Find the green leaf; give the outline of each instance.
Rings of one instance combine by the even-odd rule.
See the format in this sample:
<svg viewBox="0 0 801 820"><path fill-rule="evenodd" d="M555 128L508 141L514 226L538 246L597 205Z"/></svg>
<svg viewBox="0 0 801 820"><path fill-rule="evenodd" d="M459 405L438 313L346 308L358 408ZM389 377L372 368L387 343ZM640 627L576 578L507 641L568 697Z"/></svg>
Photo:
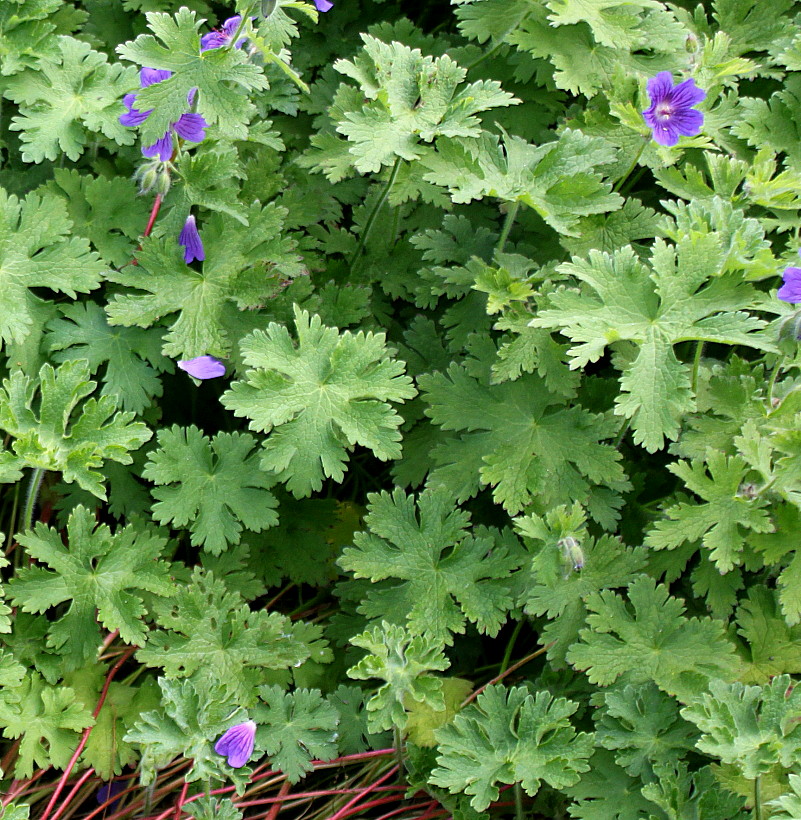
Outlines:
<svg viewBox="0 0 801 820"><path fill-rule="evenodd" d="M455 717L452 723L434 732L439 744L438 767L431 772L430 782L454 793L462 791L473 796L470 803L475 810L482 811L499 797L498 783L509 784L520 782L527 795L536 796L543 781L557 790L578 783L580 773L589 771L587 760L592 753L593 738L591 734L576 732L569 719L579 705L564 698L553 698L549 692L541 691L533 695L524 687L507 688L491 684L480 694L476 701Z"/></svg>
<svg viewBox="0 0 801 820"><path fill-rule="evenodd" d="M398 430L402 420L388 402L402 402L417 395L410 378L403 375L404 363L390 358L383 333L338 333L336 329L323 326L321 319L295 307L295 319L298 341L296 346L285 327L271 322L266 331L256 330L242 341L243 358L249 367L244 380L234 382L221 398L222 405L238 416L250 418L250 429L270 433L263 446L262 469L274 471L296 497L304 497L320 489L325 476L341 483L349 451L358 444L367 447L381 460L399 458L401 435Z"/></svg>
<svg viewBox="0 0 801 820"><path fill-rule="evenodd" d="M357 81L366 100L358 110L345 110L335 129L349 139L353 165L359 173L375 172L399 159L414 160L421 156L419 141L430 142L439 135L454 137L477 137L482 127L476 114L496 107L512 105L518 101L494 80L485 80L463 85L467 72L448 56L424 57L419 49L413 49L398 42L384 43L370 35L361 34L365 48L352 60L338 59L333 68Z"/></svg>
<svg viewBox="0 0 801 820"><path fill-rule="evenodd" d="M62 0L12 0L9 2L0 4L0 51L3 55L0 71L1 76L13 75L26 67L35 66L42 55L52 53L54 39L51 35L56 27L54 23L48 19L52 13L63 7Z"/></svg>
<svg viewBox="0 0 801 820"><path fill-rule="evenodd" d="M627 489L628 484L619 461L619 452L600 439L613 437L616 430L609 417L591 413L579 405L565 406L565 397L549 392L543 379L537 375L525 375L513 382L490 384L489 358L480 362L468 361L469 366L452 364L445 373L424 374L417 380L428 406L426 413L443 430L461 431L460 436L449 438L431 453L437 466L428 479L433 487L446 487L460 502L474 495L482 484L493 487L493 498L512 515L532 503L544 509L576 500L588 504L595 485L605 485L618 492Z"/></svg>
<svg viewBox="0 0 801 820"><path fill-rule="evenodd" d="M78 482L79 486L102 500L106 500L102 474L96 470L106 459L129 465L133 461L129 451L137 449L152 435L144 424L133 421L133 412L116 412L116 400L109 396L85 400L76 414L79 403L93 392L96 383L89 380L89 371L86 360L64 362L56 371L48 364L43 365L39 373L39 391L36 382L17 370L4 380L0 392L0 428L15 438L11 451L0 453L0 468L18 472L25 466L61 472L66 483ZM39 392L37 412L32 408Z"/></svg>
<svg viewBox="0 0 801 820"><path fill-rule="evenodd" d="M110 274L109 278L118 283L146 293L116 295L108 302L107 311L111 325L151 327L163 318L178 314L164 337L163 353L170 358L188 359L203 355L228 356L231 346L226 328L225 309L233 303L241 310L260 306L281 290L283 279L291 279L301 271L293 240L282 233L286 210L272 203L263 207L255 201L247 210L246 222L223 213L213 212L201 228L207 256L199 273L183 261L183 250L177 243L177 237L167 239L147 238L137 256L138 264Z"/></svg>
<svg viewBox="0 0 801 820"><path fill-rule="evenodd" d="M319 690L297 689L291 693L284 693L280 686L260 686L259 693L260 703L253 709L253 718L259 725L256 735L256 746L270 757L272 766L285 774L291 784L297 783L305 774L313 769L312 760L329 760L337 756L336 730L339 722L337 710L323 698Z"/></svg>
<svg viewBox="0 0 801 820"><path fill-rule="evenodd" d="M511 555L491 537L468 534L469 515L454 507L452 497L445 492L429 490L421 494L416 505L413 497L396 488L393 493L368 494L369 507L363 523L371 530L353 535L354 546L344 550L338 564L357 578L368 578L375 582L387 579L399 579L391 587L371 589L358 609L370 618L383 617L407 622L412 634L429 633L437 642L453 643L452 633L463 633L467 621L474 622L480 631L495 637L505 621L512 604L510 576L519 565L519 557Z"/></svg>
<svg viewBox="0 0 801 820"><path fill-rule="evenodd" d="M710 681L709 691L696 696L690 704L681 710L683 717L696 724L703 734L697 744L699 750L725 763L735 765L746 779L752 780L769 771L774 764L780 763L785 769L795 765L801 748L801 726L796 719L801 701L801 691L787 675L779 675L763 686L746 686L739 682L728 683L718 680Z"/></svg>
<svg viewBox="0 0 801 820"><path fill-rule="evenodd" d="M181 428L176 425L159 431L157 439L158 449L151 451L141 476L159 485L150 492L157 501L153 506L153 516L160 523L189 528L192 543L218 555L231 545L239 543L242 529L258 531L277 524L276 498L268 491L274 480L257 467L258 454L252 452L257 442L248 433L220 433L210 440L196 427Z"/></svg>
<svg viewBox="0 0 801 820"><path fill-rule="evenodd" d="M486 132L477 140L438 140L436 153L427 154L422 163L427 169L424 180L447 187L454 202L463 203L491 195L506 202L522 202L537 212L554 230L569 236L576 235L580 217L615 210L622 206L623 200L601 176L597 167L614 162L615 152L612 144L599 137L589 137L578 131L566 129L557 140L536 146L503 131L503 139Z"/></svg>
<svg viewBox="0 0 801 820"><path fill-rule="evenodd" d="M246 51L234 48L211 49L201 53L198 29L201 23L194 12L183 6L173 17L165 13L149 12L145 15L152 34L141 34L134 40L117 47L117 51L123 58L147 67L170 70L173 74L169 79L151 85L137 93L137 109L154 111L141 126L141 137L143 145L150 145L160 139L174 122L188 110L187 96L192 89L197 89L197 111L212 125L218 123L227 136L243 140L247 135L247 124L256 109L244 92L267 89L267 82L261 69L251 62Z"/></svg>
<svg viewBox="0 0 801 820"><path fill-rule="evenodd" d="M736 455L729 458L717 451L709 450L704 463L673 462L667 468L682 480L687 488L702 498L705 503L680 502L667 508L664 512L666 519L657 520L645 540L646 545L656 549L675 548L686 542L700 541L710 551L710 559L722 574L742 563L746 535L748 531L760 533L771 532L774 528L766 508L768 500L761 496L752 497L741 489L750 470L745 460Z"/></svg>
<svg viewBox="0 0 801 820"><path fill-rule="evenodd" d="M34 312L42 300L29 289L44 288L64 293L75 300L77 292L85 293L97 287L106 270L98 256L90 251L88 241L70 234L73 227L62 199L52 194L30 194L22 201L0 188L0 218L5 228L0 244L0 302L4 306L0 316L0 342L22 342L34 324Z"/></svg>
<svg viewBox="0 0 801 820"><path fill-rule="evenodd" d="M40 613L65 602L71 602L65 614L51 625L49 643L67 656L74 669L93 656L101 641L97 620L110 630L119 629L122 640L132 644L144 644L146 632L142 618L145 612L141 591L169 597L173 591L167 564L158 560L166 544L165 539L130 525L113 534L106 525L97 525L92 512L80 506L71 513L67 526L68 546L63 545L60 532L39 522L30 533L17 535L18 542L26 548L29 555L50 568L36 566L20 568L8 586L12 599L27 612Z"/></svg>
<svg viewBox="0 0 801 820"><path fill-rule="evenodd" d="M280 670L299 665L310 656L310 645L295 639L291 623L287 617L277 612L253 611L242 600L238 593L227 591L224 583L209 573L195 567L190 583L177 589L170 600L160 601L156 606L156 620L161 628L151 631L146 646L137 653L137 658L147 666L163 668L169 678L193 676L194 680L220 687L244 706L253 700L255 686L262 682L265 669Z"/></svg>
<svg viewBox="0 0 801 820"><path fill-rule="evenodd" d="M739 676L742 683L765 684L774 677L782 673L796 674L801 673L801 626L789 627L778 609L776 593L761 586L754 586L749 589L748 598L737 610L738 632L746 642L749 656L746 671Z"/></svg>
<svg viewBox="0 0 801 820"><path fill-rule="evenodd" d="M0 699L0 725L6 738L21 738L14 773L15 777L20 779L31 777L35 766L46 768L51 766L62 769L66 766L79 741L81 731L94 723L88 710L76 702L73 690L63 685L53 686L45 683L36 672L26 677L21 687L15 690L12 701Z"/></svg>
<svg viewBox="0 0 801 820"><path fill-rule="evenodd" d="M688 772L688 765L683 762L660 765L656 771L656 779L642 787L641 792L649 800L664 811L668 820L750 820L752 813L743 809L743 802L739 795L733 794L722 784L715 767L707 766L692 772Z"/></svg>
<svg viewBox="0 0 801 820"><path fill-rule="evenodd" d="M694 746L698 731L680 717L678 703L658 690L654 684L649 682L638 686L628 686L605 692L605 709L597 718L596 738L599 745L616 752L615 761L633 776L647 775L658 765L682 759Z"/></svg>
<svg viewBox="0 0 801 820"><path fill-rule="evenodd" d="M119 123L119 116L125 112L120 99L136 81L133 69L115 63L110 65L105 54L92 50L88 44L68 36L55 37L58 53L41 57L34 68L28 69L6 80L3 95L19 104L19 114L11 118L10 130L21 131L22 159L26 162L40 163L45 159L55 161L62 153L74 161L79 158L94 134L101 134L121 145L130 145L135 140L132 132Z"/></svg>
<svg viewBox="0 0 801 820"><path fill-rule="evenodd" d="M46 341L55 362L63 362L81 358L88 360L90 372L94 375L105 365L100 395L113 397L123 409L141 413L150 405L153 399L161 396L163 391L159 376L161 372L173 372L173 364L160 353L161 341L158 332L108 326L103 308L91 301L61 306L62 317L49 321Z"/></svg>
<svg viewBox="0 0 801 820"><path fill-rule="evenodd" d="M653 248L650 266L642 262L630 246L611 255L592 250L587 260L575 258L557 270L578 280L580 289L562 288L549 296L551 308L540 311L532 326L556 328L576 344L568 351L573 369L598 360L607 346L623 341L633 342L637 348L614 362L622 372L615 413L631 420L635 442L653 452L663 447L665 438L676 439L683 416L694 409L689 367L677 359L674 348L677 343L690 340L773 349L773 344L757 332L765 323L741 310L751 305L757 295L734 274L720 275L724 255L717 234L683 236L674 247L657 238Z"/></svg>
<svg viewBox="0 0 801 820"><path fill-rule="evenodd" d="M429 635L412 635L401 627L384 621L380 626L376 626L350 639L350 643L370 652L346 672L349 677L360 680L378 678L386 681L366 702L369 732L375 733L391 728L404 729L408 720L406 706L411 700L427 704L436 711L443 711L445 707L442 689L442 679L432 676L430 671L442 671L450 665L442 651L442 644Z"/></svg>
<svg viewBox="0 0 801 820"><path fill-rule="evenodd" d="M801 776L794 774L790 774L788 778L791 791L772 801L768 804L781 812L770 815L775 820L801 820Z"/></svg>
<svg viewBox="0 0 801 820"><path fill-rule="evenodd" d="M588 618L588 628L581 630L581 642L574 644L568 651L566 659L578 669L586 671L589 681L600 686L608 686L618 680L625 684L639 684L652 681L661 689L685 702L708 685L711 678L732 678L737 668L733 645L726 639L723 624L708 618L686 618L682 601L668 595L667 589L650 578L642 577L629 584L628 593L631 609L620 595L608 590L590 596L586 603L592 614Z"/></svg>

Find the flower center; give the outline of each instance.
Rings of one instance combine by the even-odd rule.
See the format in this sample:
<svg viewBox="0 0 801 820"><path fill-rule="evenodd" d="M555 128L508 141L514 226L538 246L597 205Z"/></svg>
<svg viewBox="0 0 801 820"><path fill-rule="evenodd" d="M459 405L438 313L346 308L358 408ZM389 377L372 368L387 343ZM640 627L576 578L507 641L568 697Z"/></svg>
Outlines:
<svg viewBox="0 0 801 820"><path fill-rule="evenodd" d="M670 119L673 114L673 109L669 102L665 101L658 104L655 109L655 116L660 119L666 121Z"/></svg>

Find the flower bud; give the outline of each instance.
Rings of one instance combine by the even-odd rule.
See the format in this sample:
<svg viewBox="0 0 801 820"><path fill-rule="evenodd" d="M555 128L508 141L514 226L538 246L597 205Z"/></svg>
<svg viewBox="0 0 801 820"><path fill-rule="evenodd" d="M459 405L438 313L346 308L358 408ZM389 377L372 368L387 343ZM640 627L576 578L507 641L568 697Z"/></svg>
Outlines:
<svg viewBox="0 0 801 820"><path fill-rule="evenodd" d="M579 571L584 567L585 557L579 541L574 536L566 536L558 541L557 544L565 561L569 564L569 568L575 571Z"/></svg>

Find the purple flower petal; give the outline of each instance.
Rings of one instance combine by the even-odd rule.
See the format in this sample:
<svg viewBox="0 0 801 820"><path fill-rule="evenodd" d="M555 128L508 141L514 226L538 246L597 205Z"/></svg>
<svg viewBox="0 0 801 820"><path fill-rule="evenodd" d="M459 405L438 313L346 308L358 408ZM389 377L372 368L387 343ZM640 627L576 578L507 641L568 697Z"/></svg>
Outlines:
<svg viewBox="0 0 801 820"><path fill-rule="evenodd" d="M172 127L177 134L182 138L191 142L202 142L205 136L205 129L208 128L208 124L200 114L194 113L186 113L181 116L178 121L174 123Z"/></svg>
<svg viewBox="0 0 801 820"><path fill-rule="evenodd" d="M181 360L177 362L178 367L186 372L195 378L202 380L216 378L225 375L225 367L220 361L213 357L206 355L187 360ZM218 742L217 747L221 744L232 730L229 729ZM222 754L226 753L215 747L218 752ZM251 741L251 751L252 749L252 739Z"/></svg>
<svg viewBox="0 0 801 820"><path fill-rule="evenodd" d="M778 291L777 295L780 300L793 304L801 303L801 268L791 267L786 268L783 274L783 279L784 283Z"/></svg>
<svg viewBox="0 0 801 820"><path fill-rule="evenodd" d="M122 125L129 126L138 126L146 120L152 112L152 109L145 111L139 111L134 106L137 94L131 93L124 96L123 103L128 109L127 113L120 116L119 121Z"/></svg>
<svg viewBox="0 0 801 820"><path fill-rule="evenodd" d="M229 18L223 23L222 30L229 40L234 36L241 22L241 15L236 15L230 18Z"/></svg>
<svg viewBox="0 0 801 820"><path fill-rule="evenodd" d="M226 45L229 39L223 31L211 31L201 37L200 43L201 47L201 52L222 47Z"/></svg>
<svg viewBox="0 0 801 820"><path fill-rule="evenodd" d="M694 79L688 79L674 86L670 72L665 71L648 80L647 89L652 105L641 114L652 131L653 138L659 145L672 146L678 142L679 136L695 136L700 133L704 118L703 113L692 108L706 98L706 92L695 85Z"/></svg>
<svg viewBox="0 0 801 820"><path fill-rule="evenodd" d="M328 0L314 0L314 3L318 12L322 12L323 13L328 11L332 8L334 4Z"/></svg>
<svg viewBox="0 0 801 820"><path fill-rule="evenodd" d="M217 753L227 757L228 764L234 768L239 768L247 763L253 751L257 724L250 720L234 726L227 730L217 742L214 748Z"/></svg>
<svg viewBox="0 0 801 820"><path fill-rule="evenodd" d="M195 216L189 215L181 232L178 241L184 248L184 259L187 264L195 260L204 261L205 255L203 244L196 226Z"/></svg>
<svg viewBox="0 0 801 820"><path fill-rule="evenodd" d="M145 157L152 158L158 157L162 162L166 162L171 158L173 151L173 140L172 131L170 130L160 139L155 143L149 146L142 148L142 153Z"/></svg>
<svg viewBox="0 0 801 820"><path fill-rule="evenodd" d="M167 79L172 76L172 72L168 70L152 69L154 68L143 67L140 71L140 83L143 88Z"/></svg>

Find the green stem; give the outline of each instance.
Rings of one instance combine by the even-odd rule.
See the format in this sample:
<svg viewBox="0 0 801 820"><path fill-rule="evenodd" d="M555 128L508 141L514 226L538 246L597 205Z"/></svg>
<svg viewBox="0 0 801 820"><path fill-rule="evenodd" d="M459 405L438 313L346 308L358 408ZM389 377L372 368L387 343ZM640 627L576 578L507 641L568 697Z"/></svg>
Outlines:
<svg viewBox="0 0 801 820"><path fill-rule="evenodd" d="M398 766L399 780L404 781L404 763L402 741L400 730L397 726L393 726L393 734L396 760Z"/></svg>
<svg viewBox="0 0 801 820"><path fill-rule="evenodd" d="M19 483L16 483L14 493L12 508L5 550L7 554L11 547L13 540L13 536L16 531L17 521L17 516L19 497L19 491L20 487Z"/></svg>
<svg viewBox="0 0 801 820"><path fill-rule="evenodd" d="M771 374L768 386L768 392L767 396L768 400L768 411L772 410L773 394L776 382L779 374L783 368L783 365L786 357L783 355L778 358Z"/></svg>
<svg viewBox="0 0 801 820"><path fill-rule="evenodd" d="M647 135L644 139L630 166L624 175L620 177L613 188L613 192L618 192L626 180L636 167L643 152L651 137Z"/></svg>
<svg viewBox="0 0 801 820"><path fill-rule="evenodd" d="M520 782L516 782L513 787L515 803L515 816L516 820L524 820L525 816L523 808L523 801L522 788Z"/></svg>
<svg viewBox="0 0 801 820"><path fill-rule="evenodd" d="M504 248L519 209L520 204L519 200L515 200L509 207L496 248L496 254L502 252Z"/></svg>
<svg viewBox="0 0 801 820"><path fill-rule="evenodd" d="M386 200L396 180L400 167L402 159L398 155L391 171L390 176L384 189L375 204L369 216L361 235L357 246L349 261L351 269L363 250L373 225L378 214Z"/></svg>
<svg viewBox="0 0 801 820"><path fill-rule="evenodd" d="M759 776L756 776L754 783L754 820L762 820L761 790L761 781Z"/></svg>
<svg viewBox="0 0 801 820"><path fill-rule="evenodd" d="M503 674L506 670L508 668L514 646L523 626L523 620L517 622L516 626L507 644L505 652L501 664L499 674Z"/></svg>
<svg viewBox="0 0 801 820"><path fill-rule="evenodd" d="M697 394L697 388L699 371L705 343L702 341L698 341L696 347L693 365L691 384L691 387L693 394Z"/></svg>
<svg viewBox="0 0 801 820"><path fill-rule="evenodd" d="M234 48L236 43L240 37L241 33L249 21L259 0L255 0L251 4L246 13L242 14L240 22L234 35L231 39L225 46L226 49L230 49Z"/></svg>
<svg viewBox="0 0 801 820"><path fill-rule="evenodd" d="M33 528L34 508L38 497L45 471L43 468L36 467L33 471L30 477L22 519L23 526L27 529Z"/></svg>
<svg viewBox="0 0 801 820"><path fill-rule="evenodd" d="M623 439L631 424L633 417L631 418L626 418L620 429L616 438L613 446L617 449L620 445Z"/></svg>

